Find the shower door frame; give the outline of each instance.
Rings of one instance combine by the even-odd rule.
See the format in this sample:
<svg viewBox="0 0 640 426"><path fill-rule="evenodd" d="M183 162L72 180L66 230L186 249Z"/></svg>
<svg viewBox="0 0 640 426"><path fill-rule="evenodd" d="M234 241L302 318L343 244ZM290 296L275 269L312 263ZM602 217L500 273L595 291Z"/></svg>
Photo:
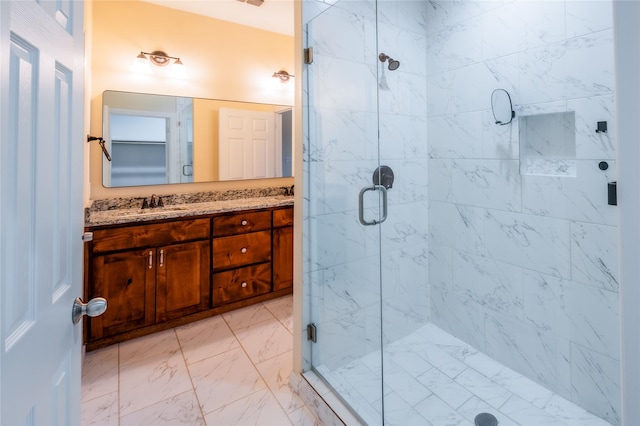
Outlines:
<svg viewBox="0 0 640 426"><path fill-rule="evenodd" d="M383 423L382 342L381 223L385 218L383 212L384 190L373 182L373 172L380 166L378 116L378 54L362 54L359 49L341 53L339 43L325 45L313 44L313 32L323 19L327 19L326 37L338 34L336 21L328 18L331 12L329 8L305 24L305 45L313 48L313 63L303 67L303 85L307 83L306 100L303 105L304 128L309 137L304 151L303 174L309 178L304 185L305 194L304 229L308 236L302 243L308 254L303 256L303 275L308 287L310 317L303 324L314 323L319 343L310 343L308 358L310 365L342 398L345 394L345 385L338 376L332 377L330 365L340 365L340 349L349 349L353 352L343 355L347 367L354 351L361 355L369 355L369 366L359 365L361 372L370 366L372 374L359 381L360 389L365 389L369 412L363 416L361 410L352 409L354 415L368 423ZM339 234L347 238L336 249L342 253L342 259L328 265L318 259L328 257L330 239L325 238L332 228L339 228ZM349 82L341 77L343 72L362 72L361 81L354 88L352 83L337 90L330 83ZM362 40L365 52L372 53L377 51L377 35L371 39ZM322 172L323 182L311 182L311 170ZM346 124L333 130L322 121ZM325 139L318 138L320 146L314 146L311 131ZM371 3L375 14L377 0L358 1L358 4ZM324 205L313 205L320 190ZM326 357L321 348L332 348L336 353ZM344 248L361 249L362 253L355 256ZM320 84L320 80L328 85L311 90L311 84ZM312 246L311 241L322 243L324 238L324 247ZM360 64L351 57L359 54L362 60ZM350 326L353 334L340 334ZM377 405L377 414L370 409L372 402ZM362 130L358 135L348 133L354 129ZM349 31L349 22L343 22L345 31ZM338 313L342 307L353 311ZM368 28L378 23L367 21ZM324 299L325 305L312 302ZM352 110L343 109L351 102ZM320 230L323 223L330 226ZM335 97L329 96L333 88ZM337 49L328 53L332 46ZM362 96L353 96L353 91ZM335 130L335 135L328 134Z"/></svg>

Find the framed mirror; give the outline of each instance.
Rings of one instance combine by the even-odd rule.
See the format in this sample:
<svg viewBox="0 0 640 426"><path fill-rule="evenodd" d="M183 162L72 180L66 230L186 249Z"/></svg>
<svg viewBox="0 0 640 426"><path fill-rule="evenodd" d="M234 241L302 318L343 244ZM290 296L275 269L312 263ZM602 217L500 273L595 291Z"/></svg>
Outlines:
<svg viewBox="0 0 640 426"><path fill-rule="evenodd" d="M112 162L103 157L103 186L116 187L287 177L292 177L293 146L292 141L293 132L292 107L288 106L115 91L104 91L103 96L103 137Z"/></svg>
<svg viewBox="0 0 640 426"><path fill-rule="evenodd" d="M491 106L495 121L495 124L504 125L511 123L515 115L509 93L503 89L497 89L492 92L491 99Z"/></svg>

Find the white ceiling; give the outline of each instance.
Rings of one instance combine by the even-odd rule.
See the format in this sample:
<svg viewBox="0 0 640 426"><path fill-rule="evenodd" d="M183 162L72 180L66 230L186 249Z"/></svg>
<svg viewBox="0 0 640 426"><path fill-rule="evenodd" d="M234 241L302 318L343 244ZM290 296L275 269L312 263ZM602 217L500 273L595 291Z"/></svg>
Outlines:
<svg viewBox="0 0 640 426"><path fill-rule="evenodd" d="M293 0L267 0L259 7L236 0L142 0L154 4L198 14L262 29L293 36Z"/></svg>

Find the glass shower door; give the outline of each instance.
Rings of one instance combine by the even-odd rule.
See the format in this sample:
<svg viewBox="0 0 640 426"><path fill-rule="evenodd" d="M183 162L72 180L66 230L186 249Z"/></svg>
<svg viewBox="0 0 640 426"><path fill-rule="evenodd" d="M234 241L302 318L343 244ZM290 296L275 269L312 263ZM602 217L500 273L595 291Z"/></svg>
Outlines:
<svg viewBox="0 0 640 426"><path fill-rule="evenodd" d="M306 182L305 189L305 231L307 235L304 274L310 299L310 322L315 326L317 342L311 344L311 363L313 368L354 410L368 424L382 424L381 321L380 226L383 213L383 190L373 185L373 173L379 165L377 105L376 1L350 1L337 3L306 24L307 46L313 48L313 62L306 66L307 80L305 131L308 136L304 161Z"/></svg>

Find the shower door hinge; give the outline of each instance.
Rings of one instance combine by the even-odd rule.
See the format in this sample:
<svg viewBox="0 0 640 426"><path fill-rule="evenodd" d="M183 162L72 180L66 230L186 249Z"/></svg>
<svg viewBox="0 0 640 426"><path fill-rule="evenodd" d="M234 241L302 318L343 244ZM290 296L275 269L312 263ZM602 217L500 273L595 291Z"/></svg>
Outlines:
<svg viewBox="0 0 640 426"><path fill-rule="evenodd" d="M309 47L304 49L304 63L307 64L311 64L313 61L313 47Z"/></svg>
<svg viewBox="0 0 640 426"><path fill-rule="evenodd" d="M315 343L317 343L317 329L315 324L311 323L307 325L307 340L309 340Z"/></svg>

